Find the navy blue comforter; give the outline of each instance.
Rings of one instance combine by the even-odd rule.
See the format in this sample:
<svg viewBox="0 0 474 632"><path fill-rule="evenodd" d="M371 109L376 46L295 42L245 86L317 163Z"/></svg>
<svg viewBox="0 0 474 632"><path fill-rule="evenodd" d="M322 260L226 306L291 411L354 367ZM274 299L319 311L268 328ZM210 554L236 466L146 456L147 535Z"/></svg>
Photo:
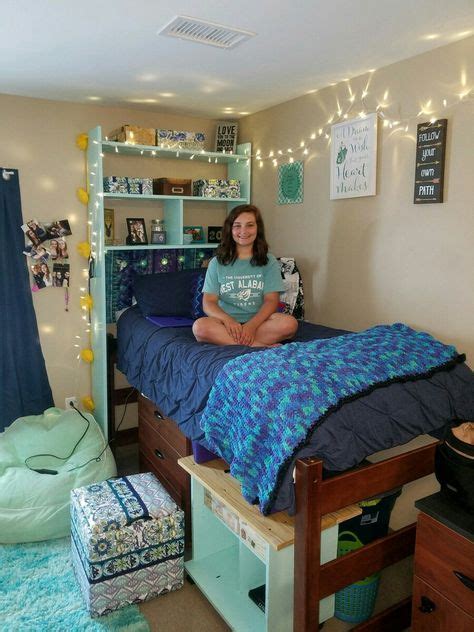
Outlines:
<svg viewBox="0 0 474 632"><path fill-rule="evenodd" d="M454 419L474 419L474 375L465 364L459 364L448 371L441 371L429 378L381 387L367 395L344 405L325 420L312 435L310 443L302 448L295 457L315 456L322 459L327 470L340 471L353 467L375 452L405 443L421 434L440 432L447 423ZM220 370L227 361L245 353L258 353L262 351L242 346L223 347L196 342L190 328L159 328L145 319L136 306L124 312L117 323L118 353L117 367L127 376L129 383L154 402L168 416L176 421L184 434L206 446L199 422L212 386ZM305 322L300 324L296 340L300 341L337 336L347 332ZM273 510L292 509L294 505L292 478L293 467L289 468Z"/></svg>

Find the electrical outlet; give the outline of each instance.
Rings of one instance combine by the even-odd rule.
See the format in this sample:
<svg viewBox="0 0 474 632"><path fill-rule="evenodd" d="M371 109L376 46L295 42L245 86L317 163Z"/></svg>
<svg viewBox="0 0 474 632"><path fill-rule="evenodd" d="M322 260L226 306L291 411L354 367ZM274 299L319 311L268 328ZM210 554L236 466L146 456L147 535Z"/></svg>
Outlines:
<svg viewBox="0 0 474 632"><path fill-rule="evenodd" d="M75 406L77 406L77 397L75 396L65 397L65 408L67 409L72 408L73 404Z"/></svg>

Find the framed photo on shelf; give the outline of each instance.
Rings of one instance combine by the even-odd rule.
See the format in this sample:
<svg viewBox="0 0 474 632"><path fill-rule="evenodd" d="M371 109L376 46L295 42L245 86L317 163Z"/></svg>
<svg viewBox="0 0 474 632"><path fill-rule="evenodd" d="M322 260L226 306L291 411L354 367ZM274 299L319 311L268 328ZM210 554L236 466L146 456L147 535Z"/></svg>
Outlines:
<svg viewBox="0 0 474 632"><path fill-rule="evenodd" d="M204 230L202 226L183 226L183 233L192 235L192 243L204 243Z"/></svg>
<svg viewBox="0 0 474 632"><path fill-rule="evenodd" d="M108 208L104 208L104 241L105 245L114 245L114 209Z"/></svg>
<svg viewBox="0 0 474 632"><path fill-rule="evenodd" d="M148 244L145 223L144 218L126 218L127 227L128 231L128 235L126 241L126 245L135 245Z"/></svg>

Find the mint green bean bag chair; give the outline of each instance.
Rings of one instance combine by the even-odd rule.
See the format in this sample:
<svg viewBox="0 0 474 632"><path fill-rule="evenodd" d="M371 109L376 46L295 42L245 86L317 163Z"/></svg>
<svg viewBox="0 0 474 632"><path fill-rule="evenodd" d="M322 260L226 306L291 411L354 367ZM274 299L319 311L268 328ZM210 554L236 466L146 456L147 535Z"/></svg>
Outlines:
<svg viewBox="0 0 474 632"><path fill-rule="evenodd" d="M18 418L0 436L0 543L14 543L38 541L62 537L70 534L69 498L72 489L107 479L116 475L116 467L113 455L108 447L97 461L96 459L105 447L105 441L100 428L91 414L83 413L90 423L89 428L71 456L73 448L87 427L87 422L74 409L68 410L49 408L41 415ZM47 456L38 456L28 459L28 464L31 468L56 470L56 475L38 473L29 469L24 460L38 454L50 454L69 458L61 460ZM72 469L91 460L88 464L76 469Z"/></svg>

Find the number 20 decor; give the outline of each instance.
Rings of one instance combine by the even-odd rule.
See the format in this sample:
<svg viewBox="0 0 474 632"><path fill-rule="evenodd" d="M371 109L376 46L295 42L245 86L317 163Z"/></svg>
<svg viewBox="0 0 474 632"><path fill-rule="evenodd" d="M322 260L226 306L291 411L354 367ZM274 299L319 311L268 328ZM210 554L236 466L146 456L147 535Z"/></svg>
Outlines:
<svg viewBox="0 0 474 632"><path fill-rule="evenodd" d="M207 239L208 243L220 243L222 236L222 226L209 226L208 229L208 237Z"/></svg>

